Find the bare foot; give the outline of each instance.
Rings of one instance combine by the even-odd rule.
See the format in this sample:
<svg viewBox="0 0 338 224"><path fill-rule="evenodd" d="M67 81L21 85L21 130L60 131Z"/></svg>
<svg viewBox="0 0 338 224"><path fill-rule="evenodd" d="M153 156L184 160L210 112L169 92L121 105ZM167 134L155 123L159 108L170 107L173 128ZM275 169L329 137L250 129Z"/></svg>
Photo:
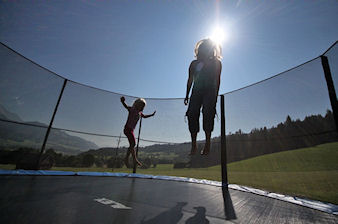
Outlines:
<svg viewBox="0 0 338 224"><path fill-rule="evenodd" d="M192 138L191 149L191 153L190 151L189 155L195 155L197 151L197 145L195 135L193 139Z"/></svg>
<svg viewBox="0 0 338 224"><path fill-rule="evenodd" d="M137 158L135 148L134 150L133 148L132 153L134 164L136 163L138 166L142 166L142 164Z"/></svg>
<svg viewBox="0 0 338 224"><path fill-rule="evenodd" d="M136 165L140 166L141 168L142 164L138 159L134 159L134 165L136 162Z"/></svg>
<svg viewBox="0 0 338 224"><path fill-rule="evenodd" d="M203 147L205 148L201 151L201 155L208 155L210 151L210 145L207 144Z"/></svg>
<svg viewBox="0 0 338 224"><path fill-rule="evenodd" d="M190 155L195 155L197 151L197 149L196 145L194 146L192 146L191 151L189 154Z"/></svg>
<svg viewBox="0 0 338 224"><path fill-rule="evenodd" d="M208 155L210 151L211 137L211 132L205 132L206 139L204 148L201 153L201 155Z"/></svg>
<svg viewBox="0 0 338 224"><path fill-rule="evenodd" d="M197 151L197 143L196 138L197 140L197 132L195 133L191 133L191 153L190 151L189 155L195 155Z"/></svg>

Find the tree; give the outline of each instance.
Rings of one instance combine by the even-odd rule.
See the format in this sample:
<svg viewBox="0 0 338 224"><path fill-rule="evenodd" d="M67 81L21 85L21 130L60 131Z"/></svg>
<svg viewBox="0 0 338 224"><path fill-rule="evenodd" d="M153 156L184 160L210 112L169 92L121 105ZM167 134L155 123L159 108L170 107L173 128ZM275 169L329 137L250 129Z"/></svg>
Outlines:
<svg viewBox="0 0 338 224"><path fill-rule="evenodd" d="M82 166L85 167L91 167L94 163L95 161L95 157L91 154L87 154L83 156L82 161Z"/></svg>
<svg viewBox="0 0 338 224"><path fill-rule="evenodd" d="M291 117L288 115L286 119L285 124L286 126L290 126L292 123Z"/></svg>
<svg viewBox="0 0 338 224"><path fill-rule="evenodd" d="M124 163L122 158L118 157L111 157L107 162L107 167L110 168L121 168L123 167L123 163Z"/></svg>
<svg viewBox="0 0 338 224"><path fill-rule="evenodd" d="M103 167L104 166L104 162L102 158L95 158L95 162L94 162L97 168L98 167Z"/></svg>
<svg viewBox="0 0 338 224"><path fill-rule="evenodd" d="M151 165L151 159L150 158L146 158L143 163L143 168L149 168Z"/></svg>

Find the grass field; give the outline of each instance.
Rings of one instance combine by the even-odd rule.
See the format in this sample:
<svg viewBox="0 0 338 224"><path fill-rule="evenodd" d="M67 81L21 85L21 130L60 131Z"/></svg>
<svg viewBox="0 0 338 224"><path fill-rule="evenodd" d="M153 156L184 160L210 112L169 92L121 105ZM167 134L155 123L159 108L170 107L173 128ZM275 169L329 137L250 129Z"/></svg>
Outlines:
<svg viewBox="0 0 338 224"><path fill-rule="evenodd" d="M254 187L255 188L264 189L268 191L283 193L288 195L299 196L338 204L338 143L330 143L314 147L295 150L282 152L266 155L228 164L228 178L230 183ZM221 181L221 170L220 166L216 166L207 168L181 169L173 169L173 164L159 164L156 168L142 169L138 169L136 173L159 175L178 176ZM124 168L118 169L98 168L94 167L88 168L58 167L53 167L53 170L88 171L99 172L120 172L129 173L133 170ZM1 169L14 169L13 165L0 165Z"/></svg>
<svg viewBox="0 0 338 224"><path fill-rule="evenodd" d="M229 164L228 166L229 178L230 183L234 183L266 190L273 192L278 192L290 195L305 197L338 204L338 143L329 143L314 147L282 152L258 157Z"/></svg>

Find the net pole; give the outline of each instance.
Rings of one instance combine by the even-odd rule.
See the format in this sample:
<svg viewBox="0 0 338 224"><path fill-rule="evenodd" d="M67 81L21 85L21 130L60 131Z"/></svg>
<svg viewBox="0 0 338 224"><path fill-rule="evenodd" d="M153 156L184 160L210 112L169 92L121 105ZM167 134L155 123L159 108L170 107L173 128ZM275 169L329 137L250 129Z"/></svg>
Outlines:
<svg viewBox="0 0 338 224"><path fill-rule="evenodd" d="M138 134L138 138L136 148L136 157L138 156L138 152L139 146L140 136L142 124L142 118L141 116L140 121ZM137 166L135 162L133 168L133 173L136 173L136 168Z"/></svg>
<svg viewBox="0 0 338 224"><path fill-rule="evenodd" d="M335 89L334 84L332 78L331 72L329 64L328 59L327 57L322 55L321 58L322 65L324 72L327 85L328 89L329 96L333 112L333 116L335 121L336 129L338 132L338 103Z"/></svg>
<svg viewBox="0 0 338 224"><path fill-rule="evenodd" d="M222 187L226 189L228 189L228 184L227 165L226 146L226 140L225 115L225 99L224 95L221 95L221 136L221 160L222 178Z"/></svg>
<svg viewBox="0 0 338 224"><path fill-rule="evenodd" d="M121 138L121 132L119 137L117 146L116 151L116 157L117 159L118 151L119 147Z"/></svg>
<svg viewBox="0 0 338 224"><path fill-rule="evenodd" d="M121 132L118 140L117 147L115 151L115 157L114 164L112 170L113 171L114 171L114 167L117 167L117 165L118 151L119 147L121 138Z"/></svg>
<svg viewBox="0 0 338 224"><path fill-rule="evenodd" d="M41 158L43 153L44 153L46 144L47 141L50 133L51 128L53 124L54 119L57 112L58 107L60 102L66 85L68 80L66 78L63 83L63 85L61 91L59 95L58 100L53 113L51 120L44 138L43 144L40 151L36 165L36 168L37 170L40 169Z"/></svg>

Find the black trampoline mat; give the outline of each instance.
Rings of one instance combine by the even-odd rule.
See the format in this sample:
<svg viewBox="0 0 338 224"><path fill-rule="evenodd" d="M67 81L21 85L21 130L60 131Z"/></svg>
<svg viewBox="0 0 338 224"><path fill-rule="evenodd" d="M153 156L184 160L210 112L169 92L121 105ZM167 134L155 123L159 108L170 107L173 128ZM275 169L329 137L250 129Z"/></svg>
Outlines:
<svg viewBox="0 0 338 224"><path fill-rule="evenodd" d="M338 223L338 216L286 202L250 193L235 190L223 191L221 187L201 184L162 180L137 178L113 177L65 176L0 176L0 223L148 223L164 223L255 223Z"/></svg>

